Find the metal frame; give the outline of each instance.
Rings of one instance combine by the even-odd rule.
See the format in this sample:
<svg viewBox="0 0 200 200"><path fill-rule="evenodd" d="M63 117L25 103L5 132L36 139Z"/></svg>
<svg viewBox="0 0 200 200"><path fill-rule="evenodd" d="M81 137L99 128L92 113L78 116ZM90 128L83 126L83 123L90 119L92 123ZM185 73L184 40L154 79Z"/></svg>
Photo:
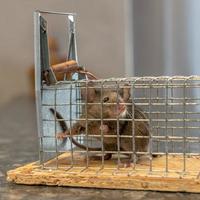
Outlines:
<svg viewBox="0 0 200 200"><path fill-rule="evenodd" d="M100 154L99 169L97 173L106 166L105 153L110 153L115 154L117 163L113 172L114 174L120 171L122 158L121 141L124 138L130 139L133 147L124 153L132 155L133 166L127 174L128 175L139 170L136 164L138 155L143 155L147 157L148 161L148 172L162 171L165 175L174 170L170 168L169 160L169 156L174 155L182 156L183 160L181 169L176 170L177 173L183 174L191 171L187 167L187 156L200 156L200 135L198 131L200 128L200 93L196 90L200 88L200 76L179 76L143 77L115 78L95 80L79 80L85 78L77 74L73 76L73 80L69 81L64 80L59 82L53 81L48 85L43 82L41 74L44 69L42 59L46 59L48 64L48 57L41 57L41 46L40 17L44 14L53 14L66 15L68 18L70 44L67 59L75 59L78 63L75 28L75 23L71 18L76 14L68 13L61 13L45 11L37 11L34 13L35 31L34 35L35 39L35 48L36 104L37 114L38 134L40 146L39 152L40 158L40 163L43 168L47 168L45 165L45 154L50 155L53 153L57 163L49 169L60 168L58 160L61 153L68 151L71 156L71 163L66 166L65 170L77 167L75 160L77 153L84 153L86 156L85 163L81 172L90 167L90 154ZM67 149L60 148L60 144L56 137L60 120L69 124L70 131L69 138L72 138L72 134L73 124L80 120L86 123L84 135L80 140L85 140L86 150L78 149L73 145L71 140L67 141ZM119 106L119 90L128 86L131 91L131 101L124 103L127 106L131 106L131 117L127 118L114 118L104 119L103 114L104 106L111 105ZM97 134L89 132L89 125L90 121L97 122L101 127L105 122L112 121L116 122L116 134L106 136L102 130ZM87 99L81 100L80 90L85 89L87 94L91 88L97 89L102 93L99 102L89 102ZM138 122L149 123L149 136L140 136L136 134L135 128ZM103 102L103 92L108 89L115 90L117 95L116 102L112 103L107 103ZM100 108L99 117L90 118L87 108L85 112L85 118L81 117L84 108L91 105L95 105ZM49 108L54 108L55 111L62 112L60 108L69 110L69 115L65 115L64 119L57 119L55 115L53 116L47 114ZM165 165L162 169L158 169L152 164L154 155L165 156ZM117 141L117 149L105 150L104 141L109 137L115 137ZM147 151L136 151L137 139L149 140L149 147ZM121 135L120 130L120 123L124 121L132 124L130 135ZM141 107L143 114L149 116L145 118L139 117L134 117L136 110L135 106ZM44 135L45 122L53 131L51 135L46 134L48 129ZM100 147L101 151L89 151L89 144ZM48 138L54 144L52 148L46 148ZM100 144L95 143L94 140L100 141ZM48 93L46 100L44 95ZM50 68L47 63L46 69ZM74 98L74 90L75 92L75 101ZM66 99L61 102L62 98ZM50 73L54 76L51 70Z"/></svg>
<svg viewBox="0 0 200 200"><path fill-rule="evenodd" d="M68 32L69 38L71 38L69 45L68 54L66 57L67 60L72 59L76 60L78 63L77 49L76 42L75 19L76 14L74 13L59 12L47 11L39 11L39 10L34 12L34 49L35 71L35 85L36 105L37 121L38 133L40 150L39 151L40 163L42 159L43 160L41 152L43 151L43 134L42 111L42 89L43 85L42 74L45 71L47 71L50 85L51 84L56 84L57 82L56 78L50 66L49 65L49 51L48 45L47 30L45 30L46 32L44 36L40 35L42 34L41 27L45 29L46 28L47 29L46 24L47 26L44 16L47 15L62 15L67 16L68 26ZM73 79L78 79L78 75L74 75ZM40 23L43 22L43 24Z"/></svg>

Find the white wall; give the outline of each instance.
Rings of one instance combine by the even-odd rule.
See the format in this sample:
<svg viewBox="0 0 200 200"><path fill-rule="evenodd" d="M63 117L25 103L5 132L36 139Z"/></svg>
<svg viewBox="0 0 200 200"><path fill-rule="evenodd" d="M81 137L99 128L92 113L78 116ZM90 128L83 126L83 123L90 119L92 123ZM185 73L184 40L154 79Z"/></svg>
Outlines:
<svg viewBox="0 0 200 200"><path fill-rule="evenodd" d="M75 12L78 14L77 28L78 30L78 51L80 64L82 64L96 73L99 77L124 76L125 71L124 40L124 0L57 0L59 1L51 0L19 0L15 1L11 0L1 1L0 12L0 25L1 29L0 34L0 90L2 94L0 102L5 102L10 97L23 93L27 93L27 78L26 69L34 62L33 47L33 11L37 9L44 10ZM58 39L61 46L63 47L62 34Z"/></svg>
<svg viewBox="0 0 200 200"><path fill-rule="evenodd" d="M134 0L134 31L135 65L135 71L137 76L152 75L183 75L200 74L200 66L199 68L200 59L200 1L198 0Z"/></svg>

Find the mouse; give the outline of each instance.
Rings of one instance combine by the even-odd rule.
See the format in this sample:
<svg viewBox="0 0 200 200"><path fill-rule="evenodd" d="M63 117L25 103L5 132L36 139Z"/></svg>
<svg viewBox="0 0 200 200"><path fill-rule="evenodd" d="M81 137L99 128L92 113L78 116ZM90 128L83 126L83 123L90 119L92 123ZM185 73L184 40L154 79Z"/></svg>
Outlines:
<svg viewBox="0 0 200 200"><path fill-rule="evenodd" d="M101 104L94 104L97 103L103 102L103 107L102 111L103 123L100 121L92 121L88 120L88 125L87 129L88 131L88 135L101 135L102 131L105 136L117 135L117 124L116 120L108 120L111 119L125 119L123 120L119 120L119 128L120 140L120 150L126 155L130 157L130 161L133 153L125 153L133 150L133 145L132 138L125 138L125 136L132 136L132 121L126 121L126 119L132 119L132 101L130 98L130 87L123 88L117 93L116 89L110 89L103 90L101 95L101 90L96 88L91 84L88 86L93 86L93 88L89 87L86 92L86 89L81 89L81 98L87 102L87 111L85 106L83 106L83 113L80 117L80 119L86 119L86 114L88 119L101 119ZM145 136L149 136L149 126L148 121L143 120L145 121L135 122L135 135ZM104 137L103 142L103 146L105 151L118 151L118 146L117 137ZM149 138L135 138L135 151L146 152L148 148ZM77 135L84 132L86 129L86 124L85 120L78 120L71 129L71 135ZM147 117L142 110L142 109L134 105L134 119L147 119ZM56 137L63 140L70 135L70 130L66 130L60 134ZM108 153L104 156L109 159L112 157L112 153ZM101 136L97 138L101 141ZM127 102L131 105L126 105ZM81 146L86 150L86 147Z"/></svg>

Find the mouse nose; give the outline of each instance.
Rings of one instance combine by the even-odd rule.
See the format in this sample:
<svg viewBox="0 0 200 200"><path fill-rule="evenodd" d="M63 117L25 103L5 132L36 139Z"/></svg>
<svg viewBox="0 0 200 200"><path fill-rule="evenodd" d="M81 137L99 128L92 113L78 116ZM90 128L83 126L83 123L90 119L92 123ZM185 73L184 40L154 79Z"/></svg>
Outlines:
<svg viewBox="0 0 200 200"><path fill-rule="evenodd" d="M118 105L118 109L120 112L125 110L126 107L123 103L125 102L120 102Z"/></svg>

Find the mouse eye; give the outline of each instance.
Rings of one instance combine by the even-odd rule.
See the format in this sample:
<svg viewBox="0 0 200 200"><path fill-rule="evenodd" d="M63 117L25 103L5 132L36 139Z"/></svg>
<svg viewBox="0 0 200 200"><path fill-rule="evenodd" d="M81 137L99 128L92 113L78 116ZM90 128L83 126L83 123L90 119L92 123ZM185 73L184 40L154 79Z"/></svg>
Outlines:
<svg viewBox="0 0 200 200"><path fill-rule="evenodd" d="M104 97L103 100L104 103L109 101L109 97Z"/></svg>

